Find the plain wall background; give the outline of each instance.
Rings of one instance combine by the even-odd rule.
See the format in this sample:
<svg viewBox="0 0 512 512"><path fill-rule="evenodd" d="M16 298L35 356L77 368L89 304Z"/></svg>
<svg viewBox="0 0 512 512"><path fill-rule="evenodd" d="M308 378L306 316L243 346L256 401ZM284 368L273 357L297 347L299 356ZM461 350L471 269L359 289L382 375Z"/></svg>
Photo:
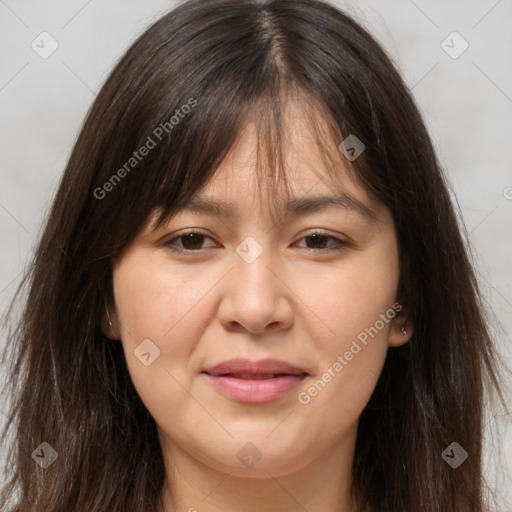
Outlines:
<svg viewBox="0 0 512 512"><path fill-rule="evenodd" d="M512 2L508 0L488 0L480 1L372 0L336 3L353 15L375 35L395 61L412 90L425 119L458 201L478 266L478 271L486 301L499 322L494 329L505 360L512 366L510 333L512 329L512 168L511 164L512 104ZM72 146L87 110L108 73L132 41L154 20L174 5L173 1L153 0L146 2L111 0L26 1L0 0L0 245L0 311L4 310L12 296L35 244ZM488 464L489 480L506 505L505 510L512 510L512 429L509 418L495 411L488 422L500 432L500 437L489 437ZM58 50L44 60L30 46L45 30L58 42ZM470 45L459 57L453 58L444 51L441 44L455 30ZM448 49L454 57L466 44L452 35L447 41ZM2 367L0 374L1 383L9 370ZM0 425L3 420L4 405L0 403ZM507 388L507 399L512 407L512 393ZM495 473L499 454L501 458L499 473ZM5 336L2 332L0 348L4 345ZM5 455L0 452L0 469Z"/></svg>

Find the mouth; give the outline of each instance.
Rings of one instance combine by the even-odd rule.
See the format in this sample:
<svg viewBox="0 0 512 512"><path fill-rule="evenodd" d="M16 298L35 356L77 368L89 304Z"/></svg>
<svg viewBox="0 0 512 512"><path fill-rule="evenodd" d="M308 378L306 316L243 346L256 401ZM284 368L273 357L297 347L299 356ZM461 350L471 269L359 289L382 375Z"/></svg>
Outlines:
<svg viewBox="0 0 512 512"><path fill-rule="evenodd" d="M213 376L227 377L244 380L266 380L284 376L292 375L293 374L281 373L268 374L246 373L224 373L226 374L215 375Z"/></svg>
<svg viewBox="0 0 512 512"><path fill-rule="evenodd" d="M244 359L234 359L206 369L202 373L206 375L209 381L220 394L234 401L249 404L259 404L271 402L286 395L294 388L299 385L308 374L300 368L283 361L272 359L268 359L254 362Z"/></svg>

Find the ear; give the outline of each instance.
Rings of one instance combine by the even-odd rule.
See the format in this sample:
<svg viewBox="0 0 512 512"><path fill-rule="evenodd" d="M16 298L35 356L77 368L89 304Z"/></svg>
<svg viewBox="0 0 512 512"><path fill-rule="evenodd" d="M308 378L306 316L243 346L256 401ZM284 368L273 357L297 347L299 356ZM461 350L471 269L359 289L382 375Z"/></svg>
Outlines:
<svg viewBox="0 0 512 512"><path fill-rule="evenodd" d="M398 347L403 345L410 340L413 332L413 324L411 320L409 312L406 307L402 307L391 322L391 327L388 339L388 345L391 347Z"/></svg>
<svg viewBox="0 0 512 512"><path fill-rule="evenodd" d="M101 324L101 329L104 336L110 339L115 340L120 340L119 326L118 328L117 316L113 310L106 305L102 315Z"/></svg>

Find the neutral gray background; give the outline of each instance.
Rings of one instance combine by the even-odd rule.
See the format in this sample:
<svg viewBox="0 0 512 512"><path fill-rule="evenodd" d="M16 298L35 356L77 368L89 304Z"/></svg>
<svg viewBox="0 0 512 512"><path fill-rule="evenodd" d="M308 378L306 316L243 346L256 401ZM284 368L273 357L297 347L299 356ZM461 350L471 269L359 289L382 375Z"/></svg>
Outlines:
<svg viewBox="0 0 512 512"><path fill-rule="evenodd" d="M511 365L512 299L511 275L512 247L512 168L511 164L512 104L512 1L374 0L354 2L336 2L363 23L379 39L394 59L411 88L427 122L430 132L453 187L454 198L458 201L473 249L486 302L498 321L494 329L505 360ZM0 244L0 310L4 309L11 298L36 241L59 179L85 114L106 76L122 53L144 28L174 5L173 1L155 0L144 2L113 0L45 0L0 0ZM509 417L494 409L487 425L498 431L500 436L488 435L488 478L507 511L512 509L512 430ZM58 50L44 60L30 46L44 30L58 42ZM457 58L449 56L440 44L456 30L470 47ZM450 53L459 52L465 42L452 36L447 41ZM507 388L507 399L512 407L512 392ZM6 337L2 332L0 349ZM0 467L4 455L0 453Z"/></svg>

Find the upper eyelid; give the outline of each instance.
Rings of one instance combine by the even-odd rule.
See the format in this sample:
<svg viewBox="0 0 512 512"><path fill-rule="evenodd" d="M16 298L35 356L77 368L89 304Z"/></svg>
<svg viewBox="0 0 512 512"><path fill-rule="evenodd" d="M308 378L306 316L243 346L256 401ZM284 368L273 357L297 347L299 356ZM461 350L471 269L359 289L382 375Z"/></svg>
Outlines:
<svg viewBox="0 0 512 512"><path fill-rule="evenodd" d="M210 238L214 241L214 237L206 233L200 229L198 228L189 228L185 230L177 232L176 234L172 234L168 236L164 237L164 239L168 242L187 235L192 233L199 234L206 237Z"/></svg>

